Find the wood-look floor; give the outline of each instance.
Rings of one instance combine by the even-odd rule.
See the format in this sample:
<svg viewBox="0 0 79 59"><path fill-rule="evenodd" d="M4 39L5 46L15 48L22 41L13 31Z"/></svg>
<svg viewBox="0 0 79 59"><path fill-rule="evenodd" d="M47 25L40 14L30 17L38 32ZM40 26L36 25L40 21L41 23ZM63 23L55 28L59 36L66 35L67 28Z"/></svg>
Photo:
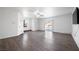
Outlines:
<svg viewBox="0 0 79 59"><path fill-rule="evenodd" d="M35 32L29 31L31 32L26 32L23 34L17 37L10 38L4 39L0 39L0 50L3 51L78 51L79 49L78 49L76 44L73 39L71 35L67 34L58 33L54 33L47 31L49 32L43 32L39 31Z"/></svg>

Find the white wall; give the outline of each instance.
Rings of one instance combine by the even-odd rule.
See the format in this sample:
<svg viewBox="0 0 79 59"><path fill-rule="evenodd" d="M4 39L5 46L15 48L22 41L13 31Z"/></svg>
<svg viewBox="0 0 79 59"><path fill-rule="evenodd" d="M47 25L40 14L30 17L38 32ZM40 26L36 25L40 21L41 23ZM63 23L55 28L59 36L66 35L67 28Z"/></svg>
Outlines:
<svg viewBox="0 0 79 59"><path fill-rule="evenodd" d="M32 19L32 23L31 30L34 31L39 30L38 26L39 28L39 23L37 18L32 18L31 21Z"/></svg>
<svg viewBox="0 0 79 59"><path fill-rule="evenodd" d="M64 14L66 15L57 16L59 17L54 17L54 23L55 21L54 25L55 23L54 30L55 32L66 33L70 33L68 34L72 33L72 15L70 14Z"/></svg>
<svg viewBox="0 0 79 59"><path fill-rule="evenodd" d="M17 18L18 22L17 21L18 25L17 23L18 30L18 35L22 34L24 30L23 29L23 16L21 12L18 12L18 20Z"/></svg>
<svg viewBox="0 0 79 59"><path fill-rule="evenodd" d="M45 28L45 23L47 23L47 22L52 20L52 23L54 20L54 32L67 33L69 34L72 33L72 15L70 14L67 14L63 15L50 18L44 19L39 19L40 26L39 27L40 30L44 30Z"/></svg>
<svg viewBox="0 0 79 59"><path fill-rule="evenodd" d="M20 33L18 35L18 12L17 8L12 8L10 7L11 8L7 7L4 8L0 7L0 39L9 37L19 35ZM19 32L20 32L20 31L19 30Z"/></svg>
<svg viewBox="0 0 79 59"><path fill-rule="evenodd" d="M73 24L72 27L72 35L79 49L79 24Z"/></svg>

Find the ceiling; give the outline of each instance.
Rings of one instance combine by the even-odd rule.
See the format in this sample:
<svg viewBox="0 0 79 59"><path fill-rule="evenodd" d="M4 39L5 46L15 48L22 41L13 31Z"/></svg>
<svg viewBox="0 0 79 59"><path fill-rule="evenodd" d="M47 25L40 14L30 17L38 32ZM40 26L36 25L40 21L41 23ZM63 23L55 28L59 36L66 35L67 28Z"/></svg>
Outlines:
<svg viewBox="0 0 79 59"><path fill-rule="evenodd" d="M74 7L25 7L23 8L22 6L21 10L22 9L23 14L25 17L34 16L34 15L38 17L51 17L58 16L71 13L73 12Z"/></svg>

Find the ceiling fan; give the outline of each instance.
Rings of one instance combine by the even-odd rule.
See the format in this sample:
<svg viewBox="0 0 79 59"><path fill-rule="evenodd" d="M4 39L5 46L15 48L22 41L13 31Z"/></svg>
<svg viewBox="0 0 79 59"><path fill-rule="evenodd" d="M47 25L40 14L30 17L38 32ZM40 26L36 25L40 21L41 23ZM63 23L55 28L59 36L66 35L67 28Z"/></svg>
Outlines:
<svg viewBox="0 0 79 59"><path fill-rule="evenodd" d="M40 18L44 17L44 13L39 11L40 10L36 10L34 13L34 15L38 18Z"/></svg>

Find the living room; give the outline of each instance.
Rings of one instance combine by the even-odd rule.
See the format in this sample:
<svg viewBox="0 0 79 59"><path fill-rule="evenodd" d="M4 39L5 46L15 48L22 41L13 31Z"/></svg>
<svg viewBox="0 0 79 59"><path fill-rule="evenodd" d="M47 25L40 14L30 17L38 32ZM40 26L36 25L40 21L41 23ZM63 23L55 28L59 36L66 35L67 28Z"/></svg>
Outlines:
<svg viewBox="0 0 79 59"><path fill-rule="evenodd" d="M78 41L79 43L78 38L78 32L76 37L75 38L75 34L77 30L78 26L78 24L73 24L73 14L76 9L76 7L0 7L0 46L1 44L0 49L1 51L5 50L5 51L9 50L7 51L77 51L79 50L78 48L79 46ZM76 27L75 29L73 28ZM3 44L4 43L6 44Z"/></svg>

